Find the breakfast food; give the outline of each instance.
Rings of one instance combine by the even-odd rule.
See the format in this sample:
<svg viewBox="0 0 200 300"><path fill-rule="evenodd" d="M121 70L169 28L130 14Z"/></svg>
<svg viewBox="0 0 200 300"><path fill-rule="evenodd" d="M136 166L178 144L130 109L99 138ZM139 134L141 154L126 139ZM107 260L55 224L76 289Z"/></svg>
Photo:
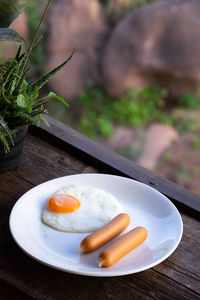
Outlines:
<svg viewBox="0 0 200 300"><path fill-rule="evenodd" d="M112 243L107 247L103 249L99 256L99 267L109 267L111 266L128 253L135 248L145 241L147 237L147 230L143 227L137 227L130 231L126 234L120 237L115 241Z"/></svg>
<svg viewBox="0 0 200 300"><path fill-rule="evenodd" d="M103 190L95 187L90 186L78 185L69 185L59 190L55 195L54 195L49 199L43 210L42 215L42 221L47 225L55 229L60 231L73 232L89 232L94 231L98 229L106 224L111 221L114 217L123 212L123 209L119 203L114 196Z"/></svg>
<svg viewBox="0 0 200 300"><path fill-rule="evenodd" d="M130 218L127 213L122 213L117 216L111 221L85 238L82 241L79 249L77 249L78 251L91 252L95 250L100 247L119 234L130 224Z"/></svg>

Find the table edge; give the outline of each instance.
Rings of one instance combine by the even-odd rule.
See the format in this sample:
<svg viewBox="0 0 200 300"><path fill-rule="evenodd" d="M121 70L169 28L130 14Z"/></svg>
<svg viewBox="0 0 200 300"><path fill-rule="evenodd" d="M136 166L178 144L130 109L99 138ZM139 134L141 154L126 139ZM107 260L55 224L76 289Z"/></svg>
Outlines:
<svg viewBox="0 0 200 300"><path fill-rule="evenodd" d="M147 169L113 151L103 145L96 142L90 139L73 129L54 119L49 116L44 116L50 125L48 128L45 124L41 124L41 127L30 126L30 132L38 134L49 140L56 140L61 142L75 151L78 151L79 157L87 156L88 157L99 166L107 167L111 171L116 171L121 175L131 178L148 185L154 188L166 196L181 208L186 208L190 210L189 212L194 215L200 213L200 195L198 195L159 175L158 175Z"/></svg>

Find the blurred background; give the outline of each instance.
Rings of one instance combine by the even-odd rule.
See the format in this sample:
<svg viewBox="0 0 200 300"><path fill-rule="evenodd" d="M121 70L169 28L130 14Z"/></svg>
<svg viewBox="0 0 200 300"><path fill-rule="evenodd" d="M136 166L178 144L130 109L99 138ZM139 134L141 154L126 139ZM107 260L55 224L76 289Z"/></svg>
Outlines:
<svg viewBox="0 0 200 300"><path fill-rule="evenodd" d="M48 107L49 115L132 160L200 195L200 13L200 0L60 0L53 0L40 33L42 37L33 50L29 62L31 66L30 81L34 80L66 59L76 47L76 52L69 64L51 80L43 92L53 91L67 100L69 104L68 110L61 104L51 99ZM44 7L45 1L34 0L29 3L25 13L21 14L11 25L29 41L33 36ZM3 61L9 57L15 56L17 45L7 42L2 44L0 50L0 60Z"/></svg>

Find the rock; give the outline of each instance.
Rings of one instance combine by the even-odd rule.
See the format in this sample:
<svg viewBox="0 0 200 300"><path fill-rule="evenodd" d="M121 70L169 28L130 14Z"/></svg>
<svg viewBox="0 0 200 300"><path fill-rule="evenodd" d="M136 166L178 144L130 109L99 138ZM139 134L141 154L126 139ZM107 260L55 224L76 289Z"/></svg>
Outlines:
<svg viewBox="0 0 200 300"><path fill-rule="evenodd" d="M28 26L27 17L24 11L23 13L18 16L12 23L10 27L11 28L17 31L20 35L24 37L25 40L28 40L29 29ZM3 56L2 54L3 58L4 61L8 59L8 58L15 57L19 44L15 42L4 42L2 43L1 44Z"/></svg>
<svg viewBox="0 0 200 300"><path fill-rule="evenodd" d="M138 161L137 160L140 155L143 148L147 132L147 127L143 126L139 128L133 128L120 126L116 126L113 135L108 139L104 141L102 141L104 145L108 147L122 155L134 161Z"/></svg>
<svg viewBox="0 0 200 300"><path fill-rule="evenodd" d="M49 87L65 98L73 98L81 93L84 89L88 81L94 78L98 80L98 57L106 31L106 21L104 13L100 3L96 0L64 0L64 1L56 3L48 15L48 20L49 35L47 43L47 47L49 55L48 60L48 70L52 69L67 58L71 53L74 48L76 48L76 52L74 56L67 66L49 81Z"/></svg>
<svg viewBox="0 0 200 300"><path fill-rule="evenodd" d="M161 124L154 124L152 125L151 125L147 134L146 141L145 141L141 155L138 160L139 164L146 168L152 169L155 167L159 157L160 157L161 153L171 146L172 143L178 138L178 134L176 130L172 127Z"/></svg>
<svg viewBox="0 0 200 300"><path fill-rule="evenodd" d="M104 53L102 67L102 73L105 87L110 96L117 97L124 93L127 88L135 87L140 89L150 84L156 84L166 87L169 91L172 97L176 97L182 93L188 91L194 91L199 84L200 78L200 32L199 28L200 20L200 0L172 0L174 1L162 0L146 5L134 10L128 14L119 22L109 40Z"/></svg>
<svg viewBox="0 0 200 300"><path fill-rule="evenodd" d="M125 148L129 146L133 143L133 139L135 134L133 129L131 128L124 127L120 126L117 126L111 138L108 139L105 143L105 145L115 151Z"/></svg>

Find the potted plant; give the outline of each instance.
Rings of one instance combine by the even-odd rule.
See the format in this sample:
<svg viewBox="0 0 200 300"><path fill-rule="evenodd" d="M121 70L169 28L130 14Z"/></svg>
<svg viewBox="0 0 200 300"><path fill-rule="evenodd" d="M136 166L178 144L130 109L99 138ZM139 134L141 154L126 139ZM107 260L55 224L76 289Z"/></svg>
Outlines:
<svg viewBox="0 0 200 300"><path fill-rule="evenodd" d="M51 91L47 96L40 98L39 93L40 88L53 76L69 62L74 52L70 56L67 60L50 72L43 76L35 82L28 83L26 76L29 71L27 67L27 62L32 49L35 44L40 26L46 14L47 9L50 3L50 0L48 0L44 11L34 37L29 47L21 54L21 44L15 57L8 60L0 66L0 173L10 170L18 166L20 160L23 147L23 143L27 130L28 125L33 124L39 127L41 119L47 126L48 124L43 115L47 113L45 106L49 98L54 98L61 102L66 106L68 106L67 102L62 98ZM13 20L25 7L28 1L26 0L0 0L0 41L10 40L22 42L23 38L15 31L7 27Z"/></svg>

